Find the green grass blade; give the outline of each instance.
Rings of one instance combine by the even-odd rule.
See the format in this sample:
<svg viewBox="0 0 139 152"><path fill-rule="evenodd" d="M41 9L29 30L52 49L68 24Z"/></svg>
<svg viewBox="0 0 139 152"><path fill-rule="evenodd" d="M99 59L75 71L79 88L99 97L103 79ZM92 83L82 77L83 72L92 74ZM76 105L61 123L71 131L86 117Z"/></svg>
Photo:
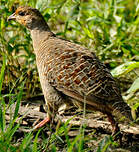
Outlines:
<svg viewBox="0 0 139 152"><path fill-rule="evenodd" d="M78 134L72 142L70 146L67 151L68 152L73 152L73 149L76 143L80 140L81 136L80 133L79 136Z"/></svg>
<svg viewBox="0 0 139 152"><path fill-rule="evenodd" d="M5 114L4 109L5 109L3 105L4 101L3 103L3 98L1 98L0 109L0 133L2 134L4 132L4 128Z"/></svg>
<svg viewBox="0 0 139 152"><path fill-rule="evenodd" d="M0 74L0 131L4 131L5 125L5 104L4 100L1 95L3 81L4 79L4 75L6 64L6 57L7 56L3 55L3 63Z"/></svg>
<svg viewBox="0 0 139 152"><path fill-rule="evenodd" d="M37 143L39 134L42 129L40 129L37 133L34 140L33 148L33 152L37 152L38 151L37 148Z"/></svg>
<svg viewBox="0 0 139 152"><path fill-rule="evenodd" d="M23 82L20 89L19 94L17 96L17 100L15 109L14 114L13 120L14 119L18 116L19 106L20 108L20 103L22 98L24 85L25 82Z"/></svg>
<svg viewBox="0 0 139 152"><path fill-rule="evenodd" d="M24 138L19 148L21 152L26 152L28 150L26 150L31 143L33 137L32 132L31 132L27 134Z"/></svg>
<svg viewBox="0 0 139 152"><path fill-rule="evenodd" d="M4 73L6 65L6 57L7 56L3 55L3 63L0 74L0 95L1 97L2 86L4 78Z"/></svg>
<svg viewBox="0 0 139 152"><path fill-rule="evenodd" d="M15 127L9 130L7 130L6 135L6 142L10 144L11 140L12 140L13 136L17 130L19 128L20 124L16 124Z"/></svg>
<svg viewBox="0 0 139 152"><path fill-rule="evenodd" d="M6 107L5 102L3 98L1 98L0 109L0 130L3 132L6 126L5 115L6 111Z"/></svg>

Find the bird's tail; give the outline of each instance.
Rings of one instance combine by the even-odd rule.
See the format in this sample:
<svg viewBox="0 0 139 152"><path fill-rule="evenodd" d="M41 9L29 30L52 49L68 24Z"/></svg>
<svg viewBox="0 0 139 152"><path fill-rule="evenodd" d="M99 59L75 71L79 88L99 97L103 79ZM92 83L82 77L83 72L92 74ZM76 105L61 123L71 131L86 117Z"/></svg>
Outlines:
<svg viewBox="0 0 139 152"><path fill-rule="evenodd" d="M114 111L113 109L113 115L114 115L119 118L120 117L121 118L123 116L128 119L128 120L133 121L132 112L131 114L131 109L128 105L127 103L122 100L123 101L114 102L113 107Z"/></svg>

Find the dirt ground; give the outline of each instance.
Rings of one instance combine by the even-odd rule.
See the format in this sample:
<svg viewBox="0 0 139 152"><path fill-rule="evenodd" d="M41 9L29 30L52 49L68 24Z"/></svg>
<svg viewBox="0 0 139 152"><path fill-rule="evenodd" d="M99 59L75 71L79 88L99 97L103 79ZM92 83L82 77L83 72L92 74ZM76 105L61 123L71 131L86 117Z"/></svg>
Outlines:
<svg viewBox="0 0 139 152"><path fill-rule="evenodd" d="M100 113L92 112L86 113L85 117L83 116L83 112L80 111L74 107L73 107L61 115L57 115L57 118L65 122L70 119L71 119L70 123L69 121L70 129L68 133L69 137L71 140L75 138L79 133L80 128L84 123L85 125L84 134L85 138L88 138L87 142L85 142L84 146L86 150L84 151L89 152L98 152L98 148L101 141L102 142L106 143L111 137L111 126L106 117ZM46 113L44 110L42 105L40 106L43 102L41 99L41 104L39 99L34 101L23 101L21 104L19 111L20 116L23 117L22 121L21 126L14 136L16 136L15 140L17 140L17 146L22 140L25 132L29 132L29 129L24 129L26 128L30 128L30 129L37 123L41 120L46 117ZM122 145L116 144L118 145L111 145L107 150L107 151L114 152L138 152L139 150L139 125L130 125L127 123L123 122L119 124L123 136L122 139ZM51 134L48 126L46 126L42 131L44 136L44 133L47 139ZM64 152L64 146L62 146L66 144L57 143L59 148L59 152ZM56 119L53 124L51 129L55 131L55 130L57 126L57 119ZM9 119L9 110L6 115L7 122ZM61 136L62 139L65 140L65 136ZM39 139L41 142L41 135L40 133ZM14 104L11 108L15 108ZM17 122L18 124L18 119ZM76 148L75 151L76 152Z"/></svg>

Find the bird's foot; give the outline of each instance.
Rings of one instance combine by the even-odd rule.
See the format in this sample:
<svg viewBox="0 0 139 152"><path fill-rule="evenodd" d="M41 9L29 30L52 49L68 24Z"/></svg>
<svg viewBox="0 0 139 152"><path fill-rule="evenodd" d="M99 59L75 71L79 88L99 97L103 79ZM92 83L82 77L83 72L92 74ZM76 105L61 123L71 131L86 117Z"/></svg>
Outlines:
<svg viewBox="0 0 139 152"><path fill-rule="evenodd" d="M123 134L121 132L117 132L117 133L112 134L114 141L119 141L120 146L122 146L122 140Z"/></svg>
<svg viewBox="0 0 139 152"><path fill-rule="evenodd" d="M113 138L115 141L119 140L119 143L121 147L122 145L122 137L123 135L120 131L120 129L117 123L116 126L115 126L112 134Z"/></svg>
<svg viewBox="0 0 139 152"><path fill-rule="evenodd" d="M111 123L112 127L112 134L113 138L116 142L118 139L121 147L122 145L122 136L123 136L120 131L120 129L118 125L118 124L110 113L108 114L107 114L109 122Z"/></svg>
<svg viewBox="0 0 139 152"><path fill-rule="evenodd" d="M35 126L33 129L34 130L38 129L42 127L49 122L50 122L50 118L46 117L46 118L36 125Z"/></svg>

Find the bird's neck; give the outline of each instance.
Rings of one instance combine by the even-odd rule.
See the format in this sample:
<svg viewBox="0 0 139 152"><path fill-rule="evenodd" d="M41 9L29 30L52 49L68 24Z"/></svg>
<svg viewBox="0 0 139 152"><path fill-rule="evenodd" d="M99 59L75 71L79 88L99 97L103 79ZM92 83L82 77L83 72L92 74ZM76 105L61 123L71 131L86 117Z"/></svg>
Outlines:
<svg viewBox="0 0 139 152"><path fill-rule="evenodd" d="M50 30L48 26L47 27L45 26L46 27L42 27L34 28L33 30L29 30L31 31L31 34L33 42L33 46L35 53L39 50L40 45L42 41L49 39L52 35L54 35Z"/></svg>

